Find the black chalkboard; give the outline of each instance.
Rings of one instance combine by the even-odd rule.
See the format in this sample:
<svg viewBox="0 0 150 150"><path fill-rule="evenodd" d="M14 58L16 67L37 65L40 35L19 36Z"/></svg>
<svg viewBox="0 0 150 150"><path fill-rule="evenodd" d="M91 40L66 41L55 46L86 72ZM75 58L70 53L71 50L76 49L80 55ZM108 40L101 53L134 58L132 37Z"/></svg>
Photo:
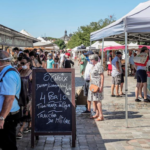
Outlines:
<svg viewBox="0 0 150 150"><path fill-rule="evenodd" d="M36 95L35 100L36 98L35 105L35 131L46 132L52 132L57 131L55 132L66 131L72 131L72 101L71 103L72 97L72 92L71 87L72 89L71 78L71 73L45 73L40 72L36 73L36 87L35 91Z"/></svg>
<svg viewBox="0 0 150 150"><path fill-rule="evenodd" d="M33 110L32 119L32 140L34 135L64 135L72 135L72 132L75 132L75 102L74 97L75 93L74 74L74 69L34 69L33 72L33 95L32 112ZM30 144L34 145L33 143Z"/></svg>

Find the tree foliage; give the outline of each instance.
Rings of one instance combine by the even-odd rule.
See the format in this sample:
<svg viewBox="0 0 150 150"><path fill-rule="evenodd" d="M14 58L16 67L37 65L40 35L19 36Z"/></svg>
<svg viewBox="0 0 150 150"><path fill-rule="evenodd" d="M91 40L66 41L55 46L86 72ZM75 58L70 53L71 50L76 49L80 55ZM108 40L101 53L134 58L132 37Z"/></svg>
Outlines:
<svg viewBox="0 0 150 150"><path fill-rule="evenodd" d="M65 42L63 40L59 39L54 42L59 48L59 49L63 49L66 48Z"/></svg>
<svg viewBox="0 0 150 150"><path fill-rule="evenodd" d="M109 16L108 18L102 19L101 19L97 22L92 22L88 25L84 26L80 26L77 31L73 33L73 35L67 45L68 48L73 48L82 44L86 45L84 46L89 46L90 44L90 33L103 28L111 23L115 21L115 17L113 16Z"/></svg>

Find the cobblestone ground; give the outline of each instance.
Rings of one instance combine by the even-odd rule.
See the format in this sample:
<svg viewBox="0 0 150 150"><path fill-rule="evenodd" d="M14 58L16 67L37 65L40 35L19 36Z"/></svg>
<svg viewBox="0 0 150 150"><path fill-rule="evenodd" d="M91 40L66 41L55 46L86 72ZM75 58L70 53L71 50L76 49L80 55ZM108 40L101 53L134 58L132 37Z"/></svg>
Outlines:
<svg viewBox="0 0 150 150"><path fill-rule="evenodd" d="M105 84L104 91L105 97L103 101L103 111L105 119L104 121L100 122L93 120L89 119L89 115L80 113L85 110L85 106L77 106L76 111L77 138L76 143L76 147L74 148L71 147L71 136L40 136L38 141L36 142L34 150L72 150L70 149L77 150L150 150L150 104L145 103L143 102L139 103L135 103L134 99L134 91L136 83L135 79L132 77L128 77L128 109L129 109L128 113L129 117L128 122L128 128L126 128L125 111L125 98L111 98L110 95L111 77L108 77L105 71ZM31 145L30 144L30 133L24 135L23 139L17 141L18 146L19 150L29 150ZM76 88L82 86L84 82L82 78L80 78L79 70L76 65Z"/></svg>

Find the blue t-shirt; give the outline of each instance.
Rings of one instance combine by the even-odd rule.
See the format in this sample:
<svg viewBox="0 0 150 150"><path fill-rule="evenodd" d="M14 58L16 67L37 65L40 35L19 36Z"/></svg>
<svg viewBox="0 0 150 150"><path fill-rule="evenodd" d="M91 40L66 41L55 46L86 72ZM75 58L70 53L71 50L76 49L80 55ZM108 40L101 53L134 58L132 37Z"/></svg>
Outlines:
<svg viewBox="0 0 150 150"><path fill-rule="evenodd" d="M53 68L54 60L52 58L51 60L47 60L47 69L52 69Z"/></svg>
<svg viewBox="0 0 150 150"><path fill-rule="evenodd" d="M121 74L122 72L121 63L121 62L120 58L116 56L116 58L115 56L113 60L112 61L112 77L116 77L116 76ZM117 69L116 62L119 62L119 68L121 72L120 74L120 71L119 73Z"/></svg>
<svg viewBox="0 0 150 150"><path fill-rule="evenodd" d="M13 68L11 65L9 65L5 67L0 73L0 79L1 81L2 76L4 78L2 80L4 81L0 82L0 112L1 112L4 100L4 96L7 95L13 95L18 97L19 98L21 87L21 81L18 73L14 71L11 71L7 72L5 76L4 77L3 76L3 75L8 69ZM14 99L11 110L10 111L10 112L14 112L19 110L20 108L18 104L18 101L15 99Z"/></svg>

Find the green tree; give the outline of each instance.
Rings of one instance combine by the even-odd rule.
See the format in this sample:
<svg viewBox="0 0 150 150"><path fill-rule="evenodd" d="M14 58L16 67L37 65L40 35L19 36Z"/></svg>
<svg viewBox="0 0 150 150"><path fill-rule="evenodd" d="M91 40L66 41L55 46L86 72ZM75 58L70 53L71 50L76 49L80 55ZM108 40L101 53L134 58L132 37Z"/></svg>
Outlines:
<svg viewBox="0 0 150 150"><path fill-rule="evenodd" d="M60 49L62 49L66 48L65 42L63 40L59 39L54 42Z"/></svg>
<svg viewBox="0 0 150 150"><path fill-rule="evenodd" d="M92 22L88 25L84 26L80 26L76 32L74 32L73 36L72 36L70 41L68 42L67 47L69 48L73 48L82 44L86 45L84 46L89 46L90 44L90 33L103 28L104 27L115 21L115 18L116 17L112 16L107 17L109 18L101 19L97 22Z"/></svg>

